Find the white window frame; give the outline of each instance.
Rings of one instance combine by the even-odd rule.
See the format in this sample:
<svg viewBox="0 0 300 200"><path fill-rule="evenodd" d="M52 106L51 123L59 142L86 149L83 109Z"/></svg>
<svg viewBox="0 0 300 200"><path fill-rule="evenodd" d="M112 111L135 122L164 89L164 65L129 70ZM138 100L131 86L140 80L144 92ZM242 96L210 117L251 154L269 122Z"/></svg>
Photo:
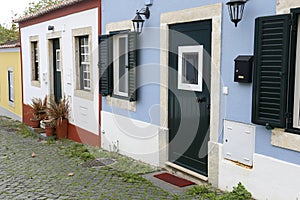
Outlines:
<svg viewBox="0 0 300 200"><path fill-rule="evenodd" d="M79 35L78 40L80 40L83 38L83 44L79 41L78 42L79 46L79 50L78 54L79 58L79 67L83 67L85 69L81 69L83 70L81 75L81 71L80 73L80 84L82 83L84 85L80 85L80 87L81 89L89 91L91 90L91 69L90 71L91 66L89 60L90 62L90 53L89 40L89 36L87 35L83 35L85 36L80 36ZM81 50L82 48L87 49L88 52L81 52ZM85 58L87 57L87 59L83 61L81 60L82 56ZM82 66L84 65L85 67ZM86 75L87 77L84 76ZM90 84L85 84L88 83Z"/></svg>
<svg viewBox="0 0 300 200"><path fill-rule="evenodd" d="M300 17L298 20L297 42L296 53L295 73L295 77L294 94L294 102L293 119L293 127L299 129L300 127L300 58L299 54L300 50L300 25Z"/></svg>
<svg viewBox="0 0 300 200"><path fill-rule="evenodd" d="M125 85L125 92L120 91L119 85L120 83L119 77L119 73L120 63L119 65L120 50L119 39L124 38L125 38L125 46L126 50L125 61L128 67L129 63L128 58L128 34L119 34L114 36L113 37L113 63L114 81L114 95L122 96L124 97L128 97L128 92L129 88L128 81L129 76L128 72L128 68L129 67L125 68L125 76L123 76L125 80L124 80L126 84Z"/></svg>
<svg viewBox="0 0 300 200"><path fill-rule="evenodd" d="M56 71L61 71L61 60L60 49L56 49L56 62L55 60L56 64Z"/></svg>
<svg viewBox="0 0 300 200"><path fill-rule="evenodd" d="M12 67L9 67L7 71L8 88L8 101L10 105L14 105L15 98L14 85L14 71ZM12 78L11 76L12 74Z"/></svg>
<svg viewBox="0 0 300 200"><path fill-rule="evenodd" d="M194 45L192 46L179 46L178 49L178 89L201 92L202 90L202 83L203 63L203 45ZM183 63L184 56L182 56L186 53L198 53L198 84L192 84L186 83L184 82L183 71L184 68Z"/></svg>

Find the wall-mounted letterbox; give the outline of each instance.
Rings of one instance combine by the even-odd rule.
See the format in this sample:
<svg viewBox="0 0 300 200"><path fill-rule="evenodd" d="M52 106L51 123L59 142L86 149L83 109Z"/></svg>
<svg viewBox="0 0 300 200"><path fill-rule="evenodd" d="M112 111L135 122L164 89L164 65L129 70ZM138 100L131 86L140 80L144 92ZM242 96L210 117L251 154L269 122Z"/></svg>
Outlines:
<svg viewBox="0 0 300 200"><path fill-rule="evenodd" d="M252 82L252 72L253 60L253 56L248 56L240 55L234 60L235 62L235 69L234 80L235 82L248 83Z"/></svg>

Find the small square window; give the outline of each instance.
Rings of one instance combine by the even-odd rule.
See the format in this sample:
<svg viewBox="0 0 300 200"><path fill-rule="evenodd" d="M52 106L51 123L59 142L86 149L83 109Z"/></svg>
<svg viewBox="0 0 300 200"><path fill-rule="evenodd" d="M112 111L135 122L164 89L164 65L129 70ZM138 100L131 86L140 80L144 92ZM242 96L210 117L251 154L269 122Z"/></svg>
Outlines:
<svg viewBox="0 0 300 200"><path fill-rule="evenodd" d="M61 71L61 67L60 54L60 49L56 49L56 71Z"/></svg>
<svg viewBox="0 0 300 200"><path fill-rule="evenodd" d="M195 46L179 46L178 49L178 89L194 91L198 91L201 92L202 90L202 81L203 59L203 47L202 45L199 45Z"/></svg>

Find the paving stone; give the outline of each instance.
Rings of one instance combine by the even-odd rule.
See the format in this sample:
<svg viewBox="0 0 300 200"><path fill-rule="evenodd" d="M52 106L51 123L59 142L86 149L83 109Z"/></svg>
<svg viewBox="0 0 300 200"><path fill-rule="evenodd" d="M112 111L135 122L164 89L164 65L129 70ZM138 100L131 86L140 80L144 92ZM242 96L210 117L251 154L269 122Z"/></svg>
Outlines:
<svg viewBox="0 0 300 200"><path fill-rule="evenodd" d="M83 167L81 162L77 159L68 157L65 152L63 147L63 143L58 142L54 144L49 144L41 142L37 138L29 137L25 138L12 129L4 128L0 126L0 199L56 199L149 199L171 199L172 195L153 185L142 181L131 183L126 182L119 176L117 171L107 168L93 168ZM31 156L33 151L37 155L33 159ZM74 177L68 177L68 173L74 173Z"/></svg>

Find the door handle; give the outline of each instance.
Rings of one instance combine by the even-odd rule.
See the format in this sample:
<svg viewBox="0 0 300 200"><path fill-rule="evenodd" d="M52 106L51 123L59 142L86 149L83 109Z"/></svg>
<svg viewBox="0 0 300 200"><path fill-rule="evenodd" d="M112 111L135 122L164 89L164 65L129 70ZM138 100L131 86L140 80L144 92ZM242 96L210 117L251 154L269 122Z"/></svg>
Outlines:
<svg viewBox="0 0 300 200"><path fill-rule="evenodd" d="M197 103L201 103L206 102L206 97L198 97L196 100Z"/></svg>

